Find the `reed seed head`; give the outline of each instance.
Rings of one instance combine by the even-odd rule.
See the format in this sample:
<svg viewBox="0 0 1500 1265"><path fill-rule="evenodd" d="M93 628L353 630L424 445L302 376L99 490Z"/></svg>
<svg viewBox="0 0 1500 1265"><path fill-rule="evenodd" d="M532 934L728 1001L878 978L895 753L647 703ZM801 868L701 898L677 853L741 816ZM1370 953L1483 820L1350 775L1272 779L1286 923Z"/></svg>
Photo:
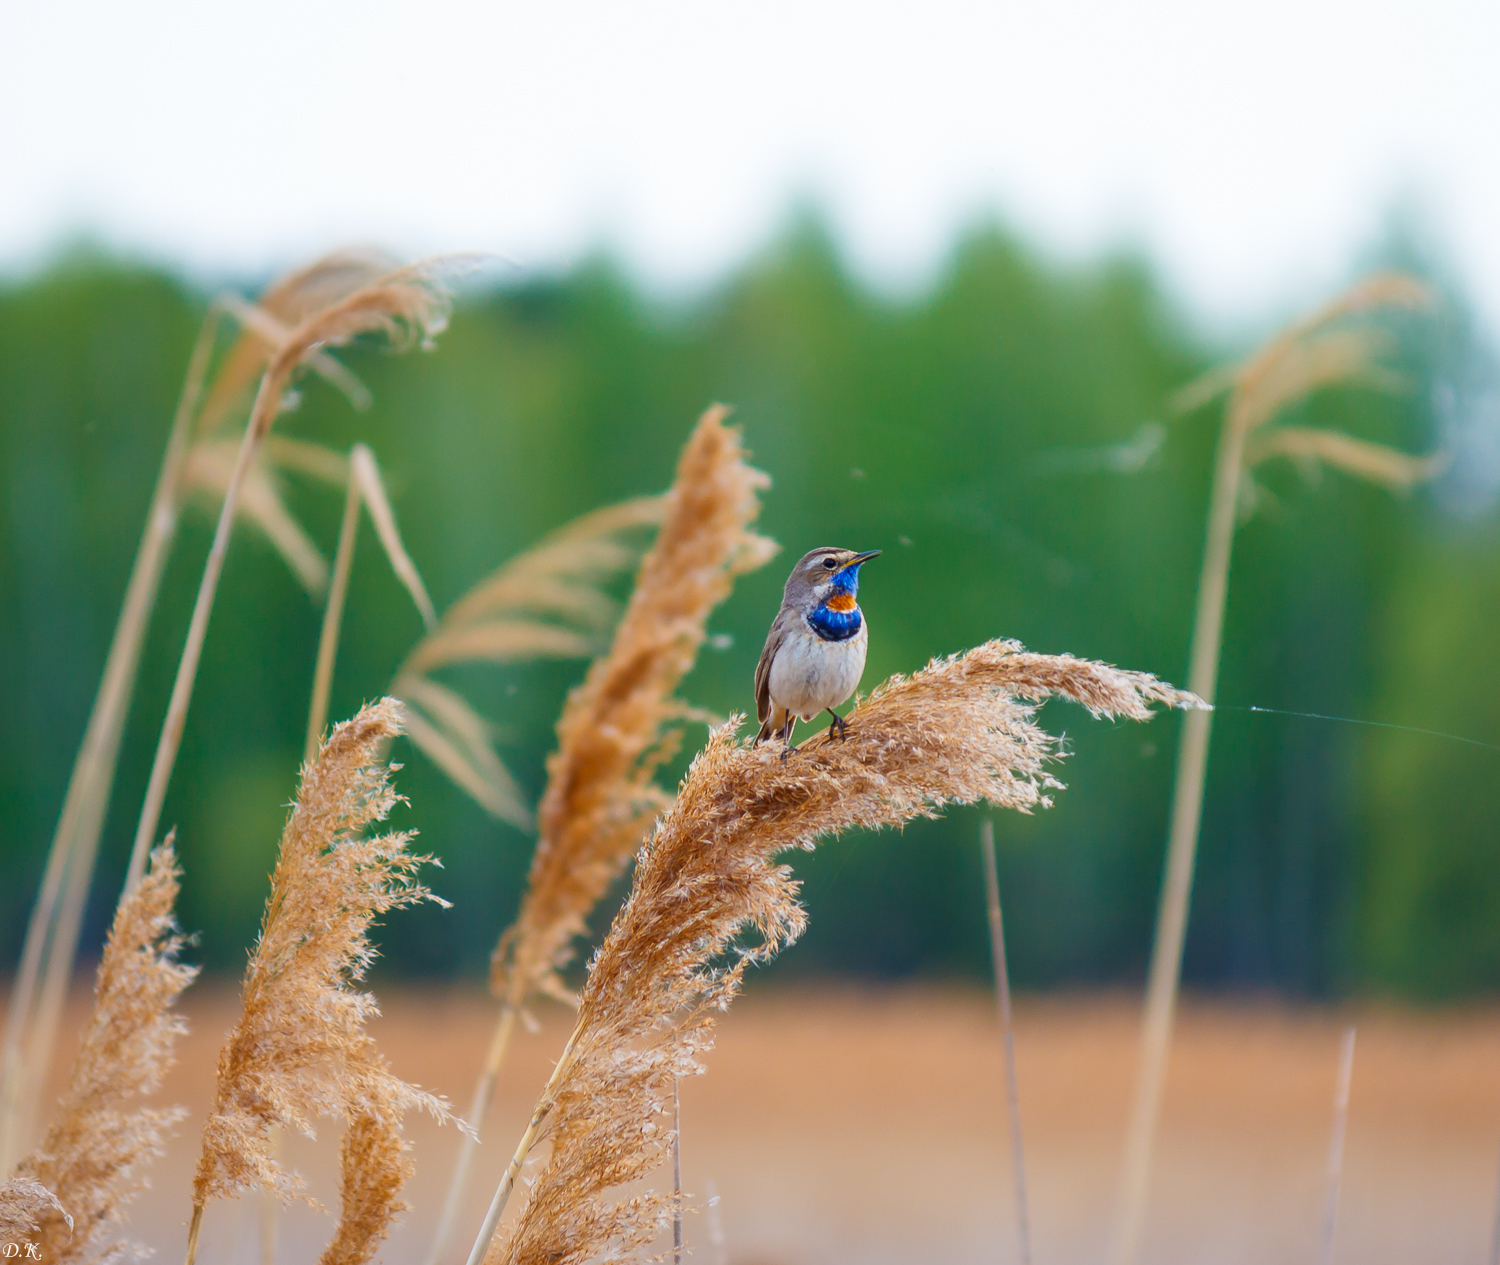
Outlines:
<svg viewBox="0 0 1500 1265"><path fill-rule="evenodd" d="M199 969L177 960L184 943L173 918L180 873L170 838L152 853L149 871L119 905L96 974L95 1001L68 1084L40 1147L17 1169L57 1195L57 1205L37 1212L38 1229L32 1238L48 1265L116 1257L127 1252L126 1244L107 1241L110 1230L122 1219L124 1205L147 1185L142 1170L161 1153L169 1129L184 1115L182 1108L146 1108L132 1102L154 1092L175 1060L174 1048L187 1023L172 1007Z"/></svg>
<svg viewBox="0 0 1500 1265"><path fill-rule="evenodd" d="M353 1119L347 1127L341 1149L341 1213L336 1233L320 1259L320 1265L366 1265L384 1241L395 1218L409 1207L398 1194L415 1169L399 1126L399 1117L392 1119L366 1113Z"/></svg>
<svg viewBox="0 0 1500 1265"><path fill-rule="evenodd" d="M767 562L777 546L749 528L759 512L759 492L769 484L766 476L746 463L739 434L725 424L728 410L716 405L700 417L680 458L657 539L641 563L634 590L607 653L593 663L584 681L571 693L558 724L558 747L548 762L548 784L538 812L539 839L519 917L498 946L494 960L494 990L512 1005L522 1005L533 992L560 990L555 974L594 907L631 857L668 798L654 783L655 772L676 748L672 725L687 709L673 697L705 639L708 616L729 593L736 577Z"/></svg>
<svg viewBox="0 0 1500 1265"><path fill-rule="evenodd" d="M297 798L283 836L260 934L243 983L243 1012L220 1054L216 1094L205 1128L194 1188L195 1205L256 1187L286 1198L302 1194L303 1182L273 1159L267 1141L271 1127L295 1128L310 1136L319 1115L352 1122L369 1115L392 1129L404 1111L420 1107L441 1120L451 1119L445 1102L398 1079L390 1072L363 1026L377 1011L374 996L353 988L376 956L368 935L378 916L432 897L415 874L429 858L409 852L407 832L364 838L365 828L385 818L397 800L381 753L401 728L400 703L388 698L366 706L355 718L335 727L316 759L304 767Z"/></svg>
<svg viewBox="0 0 1500 1265"><path fill-rule="evenodd" d="M1054 694L1071 699L1097 715L1146 719L1150 702L1195 708L1201 701L1150 676L1066 656L1031 655L1014 642L995 641L883 684L850 715L847 741L811 740L785 760L779 746L754 746L737 740L741 717L714 731L637 860L631 892L591 963L567 1067L551 1100L538 1104L552 1148L520 1216L490 1245L485 1265L580 1265L608 1252L617 1258L645 1246L671 1221L671 1198L654 1192L612 1202L611 1190L644 1177L667 1155L673 1078L702 1072L701 1055L712 1043L714 1020L738 992L745 968L795 941L806 924L797 882L777 854L854 827L896 826L954 803L987 802L1027 812L1050 803L1049 792L1061 786L1046 770L1061 753L1059 741L1035 724L1036 703Z"/></svg>

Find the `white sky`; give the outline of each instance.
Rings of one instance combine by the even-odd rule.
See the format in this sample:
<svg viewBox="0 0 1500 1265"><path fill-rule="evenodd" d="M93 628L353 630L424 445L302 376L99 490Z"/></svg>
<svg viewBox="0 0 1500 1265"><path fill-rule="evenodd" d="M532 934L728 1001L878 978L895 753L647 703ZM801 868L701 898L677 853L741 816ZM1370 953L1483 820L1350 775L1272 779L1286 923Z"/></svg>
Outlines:
<svg viewBox="0 0 1500 1265"><path fill-rule="evenodd" d="M1075 258L1125 240L1145 245L1178 293L1214 321L1260 320L1336 286L1397 204L1414 205L1493 324L1500 323L1500 7L1494 0L1260 0L1228 6L1204 0L1034 0L1028 5L942 0L903 5L812 0L481 3L476 0L271 0L233 6L206 0L8 0L0 19L0 268L25 267L61 238L80 231L202 271L263 271L354 240L412 253L478 247L538 268L566 262L604 238L659 286L700 284L767 238L798 193L824 201L867 275L902 286L928 275L958 224L991 207L1049 251Z"/></svg>

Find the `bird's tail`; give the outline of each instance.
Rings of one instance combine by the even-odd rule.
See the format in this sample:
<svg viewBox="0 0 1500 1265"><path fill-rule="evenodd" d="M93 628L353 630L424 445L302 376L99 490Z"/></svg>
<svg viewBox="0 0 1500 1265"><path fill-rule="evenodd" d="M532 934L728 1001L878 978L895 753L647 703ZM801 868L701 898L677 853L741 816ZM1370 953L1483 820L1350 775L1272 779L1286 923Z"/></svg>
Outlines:
<svg viewBox="0 0 1500 1265"><path fill-rule="evenodd" d="M755 740L756 745L766 742L776 735L785 727L788 717L786 710L777 706L773 702Z"/></svg>

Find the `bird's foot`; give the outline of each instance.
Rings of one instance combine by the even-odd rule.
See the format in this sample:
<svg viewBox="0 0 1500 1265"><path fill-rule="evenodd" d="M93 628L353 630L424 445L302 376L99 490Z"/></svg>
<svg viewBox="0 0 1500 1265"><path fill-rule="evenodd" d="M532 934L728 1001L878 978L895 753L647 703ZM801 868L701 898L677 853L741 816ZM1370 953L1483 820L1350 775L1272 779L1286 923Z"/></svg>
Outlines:
<svg viewBox="0 0 1500 1265"><path fill-rule="evenodd" d="M784 762L788 759L790 755L796 752L797 748L787 741L779 759Z"/></svg>
<svg viewBox="0 0 1500 1265"><path fill-rule="evenodd" d="M827 734L828 741L832 741L836 733L841 742L847 739L848 724L844 717L828 708L832 719Z"/></svg>

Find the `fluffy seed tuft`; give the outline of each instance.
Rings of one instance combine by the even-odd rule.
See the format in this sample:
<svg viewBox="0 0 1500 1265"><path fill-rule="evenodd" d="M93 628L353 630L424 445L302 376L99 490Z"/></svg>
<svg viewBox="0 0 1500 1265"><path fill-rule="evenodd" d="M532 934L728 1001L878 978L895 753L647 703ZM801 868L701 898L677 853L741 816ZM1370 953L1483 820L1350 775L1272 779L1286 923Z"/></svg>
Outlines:
<svg viewBox="0 0 1500 1265"><path fill-rule="evenodd" d="M609 1191L647 1176L669 1150L672 1079L702 1072L701 1055L712 1043L714 1020L738 991L745 968L795 941L806 925L797 882L776 855L854 827L896 826L954 803L987 802L1024 811L1046 806L1058 783L1044 770L1060 754L1059 741L1035 724L1036 701L1060 694L1099 715L1146 719L1152 701L1179 707L1201 707L1199 699L1148 676L1066 656L1031 655L1014 642L995 641L884 683L850 715L848 740L811 740L783 761L779 745L755 747L736 740L740 717L714 731L637 861L632 891L590 966L578 1020L549 1097L536 1110L553 1147L521 1214L488 1248L484 1265L579 1265L609 1251L615 1259L647 1245L671 1220L671 1198L653 1192L612 1202Z"/></svg>
<svg viewBox="0 0 1500 1265"><path fill-rule="evenodd" d="M497 949L494 960L494 991L511 1006L521 1006L534 991L559 991L555 972L565 961L591 910L622 870L669 799L654 784L655 772L675 749L675 734L668 728L688 710L673 697L704 641L709 614L729 593L737 576L763 565L776 551L774 543L750 530L767 477L745 462L739 434L725 424L729 410L717 405L702 414L681 456L657 540L642 562L632 595L609 648L570 696L558 724L558 748L548 761L548 785L538 812L539 839L520 913Z"/></svg>
<svg viewBox="0 0 1500 1265"><path fill-rule="evenodd" d="M36 1211L37 1231L32 1238L48 1265L126 1255L127 1244L106 1241L110 1229L120 1221L124 1205L147 1185L141 1170L162 1153L168 1129L184 1115L182 1108L128 1108L129 1102L154 1092L175 1060L174 1046L187 1024L171 1007L199 970L176 960L184 942L173 915L181 875L170 838L152 853L149 872L118 907L97 971L94 1007L66 1088L41 1146L19 1164L18 1172L56 1194L53 1206Z"/></svg>
<svg viewBox="0 0 1500 1265"><path fill-rule="evenodd" d="M374 996L353 988L376 956L368 934L379 916L432 897L415 873L429 858L409 852L407 832L363 838L364 828L385 818L397 800L381 752L401 728L399 702L384 698L335 728L315 760L304 766L299 792L282 839L259 939L243 982L243 1014L221 1051L215 1098L208 1118L194 1185L195 1206L256 1187L285 1198L302 1196L303 1181L276 1163L267 1144L271 1127L295 1128L310 1136L319 1115L356 1123L369 1116L384 1130L397 1130L404 1111L423 1108L440 1120L451 1119L445 1102L394 1077L363 1027L377 1011ZM345 1157L374 1153L357 1140ZM360 1189L391 1189L374 1181Z"/></svg>

